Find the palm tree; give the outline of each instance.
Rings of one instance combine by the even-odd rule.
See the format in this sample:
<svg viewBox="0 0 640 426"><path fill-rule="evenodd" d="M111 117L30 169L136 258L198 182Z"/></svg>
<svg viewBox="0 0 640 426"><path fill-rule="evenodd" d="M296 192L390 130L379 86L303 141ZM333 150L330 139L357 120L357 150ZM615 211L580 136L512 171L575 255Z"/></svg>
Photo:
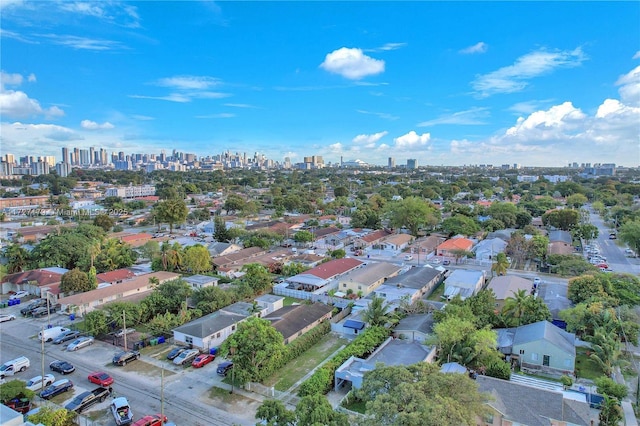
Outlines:
<svg viewBox="0 0 640 426"><path fill-rule="evenodd" d="M590 358L598 363L607 377L610 377L613 372L613 367L617 360L620 354L620 344L616 337L610 333L603 327L597 327L594 331L594 335L585 337L585 340L591 343L592 352Z"/></svg>
<svg viewBox="0 0 640 426"><path fill-rule="evenodd" d="M508 297L505 301L505 303L501 313L503 318L508 325L515 326L520 326L522 323L522 319L526 312L528 307L527 298L530 297L526 292L527 291L521 289L516 292L513 297Z"/></svg>
<svg viewBox="0 0 640 426"><path fill-rule="evenodd" d="M390 312L389 313L390 303L385 303L385 298L374 296L364 312L362 317L364 321L370 324L370 326L383 326L389 323L394 323L398 322L397 314Z"/></svg>
<svg viewBox="0 0 640 426"><path fill-rule="evenodd" d="M29 259L29 253L23 248L16 244L12 244L6 249L5 254L8 260L7 272L11 274L21 272L23 271L27 264Z"/></svg>
<svg viewBox="0 0 640 426"><path fill-rule="evenodd" d="M509 262L506 255L503 253L499 253L496 258L496 262L493 263L491 268L492 274L494 273L498 275L498 276L502 275L506 275L507 270L509 266Z"/></svg>

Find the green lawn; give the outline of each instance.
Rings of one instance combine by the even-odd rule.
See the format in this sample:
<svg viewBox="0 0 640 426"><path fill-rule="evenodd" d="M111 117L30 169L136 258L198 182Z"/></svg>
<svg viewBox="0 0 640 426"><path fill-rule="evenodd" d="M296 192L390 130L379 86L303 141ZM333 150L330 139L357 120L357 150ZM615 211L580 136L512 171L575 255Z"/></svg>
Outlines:
<svg viewBox="0 0 640 426"><path fill-rule="evenodd" d="M366 414L366 403L363 401L359 400L355 398L351 398L347 401L343 402L342 406L347 409L356 412L363 414Z"/></svg>
<svg viewBox="0 0 640 426"><path fill-rule="evenodd" d="M432 292L429 296L427 300L436 301L442 301L442 294L443 296L445 290L445 286L444 283L440 283Z"/></svg>
<svg viewBox="0 0 640 426"><path fill-rule="evenodd" d="M597 363L589 358L586 353L587 350L584 348L578 348L576 355L576 362L575 366L577 377L580 378L590 379L593 380L604 375L603 371Z"/></svg>
<svg viewBox="0 0 640 426"><path fill-rule="evenodd" d="M283 306L289 306L294 304L295 303L302 303L305 301L302 299L298 299L286 296L283 302Z"/></svg>
<svg viewBox="0 0 640 426"><path fill-rule="evenodd" d="M348 340L339 337L331 334L327 334L316 344L299 357L291 361L264 382L263 384L267 386L274 386L276 390L283 391L290 389L293 385L321 362L343 345L347 344Z"/></svg>

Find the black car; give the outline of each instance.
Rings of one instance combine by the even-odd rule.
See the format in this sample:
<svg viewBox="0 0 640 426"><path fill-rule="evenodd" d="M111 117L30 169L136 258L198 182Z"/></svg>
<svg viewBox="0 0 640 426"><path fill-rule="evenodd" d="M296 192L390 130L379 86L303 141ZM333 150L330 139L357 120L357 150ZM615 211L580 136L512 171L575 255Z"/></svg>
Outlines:
<svg viewBox="0 0 640 426"><path fill-rule="evenodd" d="M75 371L75 367L73 365L66 361L56 360L56 361L51 362L49 367L52 371L60 373L64 375L69 374Z"/></svg>
<svg viewBox="0 0 640 426"><path fill-rule="evenodd" d="M140 358L140 352L135 350L127 351L116 354L113 358L112 362L116 365L125 366L129 362Z"/></svg>
<svg viewBox="0 0 640 426"><path fill-rule="evenodd" d="M73 384L70 380L66 379L62 379L55 382L47 387L40 393L40 397L44 399L49 399L59 394L67 391L73 388Z"/></svg>
<svg viewBox="0 0 640 426"><path fill-rule="evenodd" d="M47 305L47 301L44 299L38 299L33 301L26 306L21 309L20 312L23 316L30 316L35 309L39 308L44 306L45 308Z"/></svg>
<svg viewBox="0 0 640 426"><path fill-rule="evenodd" d="M80 332L76 330L70 330L62 333L57 336L53 341L54 344L60 344L67 341L75 339L80 336Z"/></svg>
<svg viewBox="0 0 640 426"><path fill-rule="evenodd" d="M184 351L188 348L182 347L178 347L173 349L167 354L166 358L169 360L173 360L174 359Z"/></svg>
<svg viewBox="0 0 640 426"><path fill-rule="evenodd" d="M226 376L227 372L232 368L233 368L233 362L229 361L225 361L220 363L216 371L218 375L222 376Z"/></svg>
<svg viewBox="0 0 640 426"><path fill-rule="evenodd" d="M47 309L46 305L45 307L39 307L31 311L31 315L35 318L43 317L47 315L49 313L55 313L57 309L53 306L52 306Z"/></svg>

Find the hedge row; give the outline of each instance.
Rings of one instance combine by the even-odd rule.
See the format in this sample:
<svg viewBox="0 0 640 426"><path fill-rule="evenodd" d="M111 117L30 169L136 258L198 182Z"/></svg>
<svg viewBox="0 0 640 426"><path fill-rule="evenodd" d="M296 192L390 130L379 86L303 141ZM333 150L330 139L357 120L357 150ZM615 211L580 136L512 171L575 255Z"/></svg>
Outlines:
<svg viewBox="0 0 640 426"><path fill-rule="evenodd" d="M317 369L311 377L301 384L298 394L301 397L318 393L326 394L331 390L334 382L335 371L347 360L352 356L361 358L365 358L369 355L386 340L389 334L389 330L383 327L371 327L367 329L342 350L321 367Z"/></svg>

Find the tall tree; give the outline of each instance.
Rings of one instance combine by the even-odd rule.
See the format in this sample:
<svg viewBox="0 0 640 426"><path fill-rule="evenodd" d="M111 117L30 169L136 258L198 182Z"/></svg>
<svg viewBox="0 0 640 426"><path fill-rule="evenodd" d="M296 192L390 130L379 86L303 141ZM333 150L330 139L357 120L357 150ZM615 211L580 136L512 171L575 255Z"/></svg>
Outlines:
<svg viewBox="0 0 640 426"><path fill-rule="evenodd" d="M496 260L492 265L491 269L492 273L494 273L499 276L502 275L506 275L507 270L510 264L505 253L498 253L495 260Z"/></svg>
<svg viewBox="0 0 640 426"><path fill-rule="evenodd" d="M226 226L226 220L221 216L215 216L213 221L214 223L214 234L213 236L216 241L221 242L229 242L231 238L229 231Z"/></svg>
<svg viewBox="0 0 640 426"><path fill-rule="evenodd" d="M626 243L629 247L633 249L636 254L640 254L640 220L635 220L624 223L620 228L618 234L618 239Z"/></svg>
<svg viewBox="0 0 640 426"><path fill-rule="evenodd" d="M398 323L398 318L396 314L390 311L391 307L391 304L386 302L385 298L374 295L362 315L362 319L371 326L384 326L388 323Z"/></svg>
<svg viewBox="0 0 640 426"><path fill-rule="evenodd" d="M296 422L296 417L295 412L288 410L280 400L265 400L256 411L255 418L262 420L266 423L267 426L295 426Z"/></svg>
<svg viewBox="0 0 640 426"><path fill-rule="evenodd" d="M115 224L115 222L113 218L112 218L107 214L99 214L93 219L93 224L101 228L106 232L108 232Z"/></svg>
<svg viewBox="0 0 640 426"><path fill-rule="evenodd" d="M233 352L232 356L235 372L235 377L238 382L243 384L252 381L260 381L273 373L285 351L284 338L268 321L253 316L239 323L235 332L224 342L220 349L221 355L228 356Z"/></svg>
<svg viewBox="0 0 640 426"><path fill-rule="evenodd" d="M159 222L170 224L170 233L173 233L173 229L174 225L184 223L186 220L188 213L188 209L184 201L180 199L170 199L158 202L154 207L156 213L156 217Z"/></svg>
<svg viewBox="0 0 640 426"><path fill-rule="evenodd" d="M16 273L24 271L28 264L29 260L29 253L23 248L17 244L12 244L5 249L5 256L8 261L7 268L7 272L10 274Z"/></svg>
<svg viewBox="0 0 640 426"><path fill-rule="evenodd" d="M487 411L483 394L479 392L476 384L465 375L440 373L437 364L419 363L410 366L380 367L365 374L362 388L364 392L357 391L357 395L366 403L366 414L373 417L370 423L390 426L413 425L427 426L444 425L477 425L477 418L482 418ZM399 382L397 378L406 378Z"/></svg>
<svg viewBox="0 0 640 426"><path fill-rule="evenodd" d="M302 425L342 426L349 423L347 415L334 410L325 396L319 393L303 397L297 405L295 410L297 423L295 424Z"/></svg>
<svg viewBox="0 0 640 426"><path fill-rule="evenodd" d="M417 197L409 197L402 200L389 203L385 205L385 211L391 226L395 228L399 228L406 227L412 235L417 236L418 232L421 228L432 228L439 222L439 211L430 203Z"/></svg>
<svg viewBox="0 0 640 426"><path fill-rule="evenodd" d="M62 275L61 280L60 287L60 291L68 295L72 293L79 293L84 292L95 289L97 287L91 284L88 277L87 273L84 272L77 268L76 268L69 271Z"/></svg>
<svg viewBox="0 0 640 426"><path fill-rule="evenodd" d="M198 244L186 248L184 254L184 263L187 270L192 273L197 274L211 271L212 267L209 253L206 247Z"/></svg>

